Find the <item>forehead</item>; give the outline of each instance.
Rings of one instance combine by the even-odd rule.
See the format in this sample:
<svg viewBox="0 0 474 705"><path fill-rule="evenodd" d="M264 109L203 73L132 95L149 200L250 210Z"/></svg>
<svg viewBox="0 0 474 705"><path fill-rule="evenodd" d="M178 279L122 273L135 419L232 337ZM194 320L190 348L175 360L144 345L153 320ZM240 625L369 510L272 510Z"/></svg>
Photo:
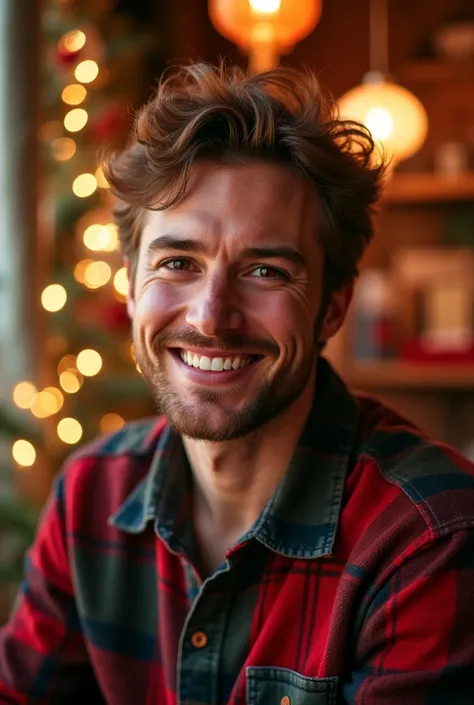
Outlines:
<svg viewBox="0 0 474 705"><path fill-rule="evenodd" d="M247 245L253 242L269 241L297 245L302 248L316 244L316 233L320 223L319 206L315 189L311 182L290 167L261 162L252 162L243 164L221 165L205 163L198 164L193 171L185 196L177 205L162 211L149 211L141 242L145 245L160 233L189 235L223 239L229 242L235 241Z"/></svg>

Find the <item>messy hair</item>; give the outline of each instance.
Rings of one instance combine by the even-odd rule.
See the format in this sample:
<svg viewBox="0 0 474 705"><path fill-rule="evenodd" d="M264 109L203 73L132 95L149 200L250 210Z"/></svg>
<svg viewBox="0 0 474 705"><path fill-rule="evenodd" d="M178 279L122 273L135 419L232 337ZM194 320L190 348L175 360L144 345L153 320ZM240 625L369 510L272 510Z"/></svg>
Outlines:
<svg viewBox="0 0 474 705"><path fill-rule="evenodd" d="M357 274L358 263L373 234L372 213L380 191L384 167L370 134L364 126L338 117L334 101L324 95L316 78L311 72L279 67L257 75L250 75L239 68L198 63L175 69L160 81L155 95L136 115L128 147L105 157L104 172L117 201L114 211L123 254L128 260L132 279L135 275L140 238L147 209L163 210L178 203L184 197L193 167L201 160L229 163L245 160L262 160L291 167L314 184L323 216L323 223L315 234L325 254L325 287L331 293Z"/></svg>

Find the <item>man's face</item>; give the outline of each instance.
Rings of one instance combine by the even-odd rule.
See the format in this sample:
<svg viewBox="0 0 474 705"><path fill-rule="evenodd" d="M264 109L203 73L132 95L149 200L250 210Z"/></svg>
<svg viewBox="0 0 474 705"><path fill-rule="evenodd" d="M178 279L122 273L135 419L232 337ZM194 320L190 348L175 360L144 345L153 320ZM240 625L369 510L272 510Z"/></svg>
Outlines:
<svg viewBox="0 0 474 705"><path fill-rule="evenodd" d="M178 205L161 212L150 211L142 234L136 278L129 302L137 359L160 411L182 435L210 441L229 440L250 433L291 405L312 384L319 343L337 330L348 305L331 304L322 312L323 253L316 241L320 218L316 194L310 183L285 166L256 162L229 166L202 163L195 168L186 196Z"/></svg>

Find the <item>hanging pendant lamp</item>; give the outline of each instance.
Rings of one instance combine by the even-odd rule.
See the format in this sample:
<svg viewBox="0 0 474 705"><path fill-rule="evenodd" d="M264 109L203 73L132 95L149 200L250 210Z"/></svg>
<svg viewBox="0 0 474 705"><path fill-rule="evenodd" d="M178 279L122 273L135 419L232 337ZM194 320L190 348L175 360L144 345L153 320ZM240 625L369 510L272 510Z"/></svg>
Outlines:
<svg viewBox="0 0 474 705"><path fill-rule="evenodd" d="M424 143L428 127L427 113L421 101L410 91L394 82L388 77L388 9L387 0L370 0L370 71L362 78L362 83L349 91L338 101L341 118L352 119L364 124L370 131L375 141L379 143L387 157L391 160L392 167L416 153Z"/></svg>

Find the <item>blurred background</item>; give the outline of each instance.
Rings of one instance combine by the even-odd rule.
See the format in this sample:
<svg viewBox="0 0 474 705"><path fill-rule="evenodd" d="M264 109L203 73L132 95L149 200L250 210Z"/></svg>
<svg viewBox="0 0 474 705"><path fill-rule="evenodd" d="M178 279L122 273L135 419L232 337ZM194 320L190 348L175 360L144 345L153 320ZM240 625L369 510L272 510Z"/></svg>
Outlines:
<svg viewBox="0 0 474 705"><path fill-rule="evenodd" d="M52 481L67 456L82 444L153 410L134 358L124 301L127 285L111 214L112 203L100 170L100 147L124 143L134 110L150 96L161 74L171 65L199 59L214 62L220 56L258 72L279 62L293 67L309 66L338 101L341 115L362 120L391 156L392 166L376 221L376 237L364 260L356 296L345 328L325 352L352 388L383 397L428 432L474 457L474 6L470 0L220 0L0 0L0 621L4 619L20 576L23 556Z"/></svg>

